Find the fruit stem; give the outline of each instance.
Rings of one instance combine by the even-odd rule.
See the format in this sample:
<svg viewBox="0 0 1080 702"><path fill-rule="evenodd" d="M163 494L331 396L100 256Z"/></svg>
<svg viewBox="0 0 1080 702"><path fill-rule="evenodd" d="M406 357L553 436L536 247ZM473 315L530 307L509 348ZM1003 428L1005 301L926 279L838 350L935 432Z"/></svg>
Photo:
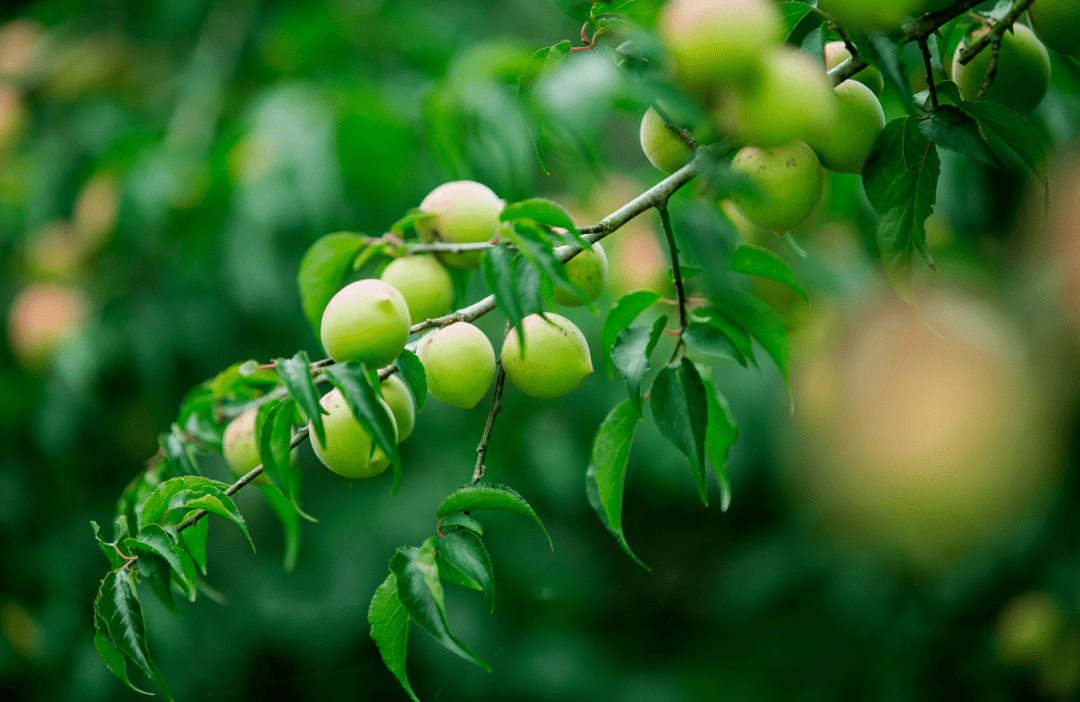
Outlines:
<svg viewBox="0 0 1080 702"><path fill-rule="evenodd" d="M500 357L497 361L497 371L494 383L494 388L492 400L484 430L480 442L477 447L477 459L471 480L472 484L478 483L484 476L486 469L484 463L492 430L496 417L502 410L501 398L505 379L505 373ZM508 330L511 325L507 324Z"/></svg>
<svg viewBox="0 0 1080 702"><path fill-rule="evenodd" d="M681 335L688 325L686 296L678 257L679 251L674 236L673 229L667 207L667 200L655 206L660 216L668 246L672 268L673 278L677 291L680 326L680 337L673 354L677 354L679 349L683 345Z"/></svg>

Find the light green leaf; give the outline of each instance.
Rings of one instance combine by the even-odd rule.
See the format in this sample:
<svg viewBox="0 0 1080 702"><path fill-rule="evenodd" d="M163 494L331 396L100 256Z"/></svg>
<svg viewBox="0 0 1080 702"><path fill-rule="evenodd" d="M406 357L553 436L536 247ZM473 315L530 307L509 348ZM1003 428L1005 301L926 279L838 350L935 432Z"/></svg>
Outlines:
<svg viewBox="0 0 1080 702"><path fill-rule="evenodd" d="M302 309L316 337L320 338L321 317L328 302L341 287L354 259L364 245L364 238L357 234L342 232L322 236L310 246L301 261L297 279Z"/></svg>
<svg viewBox="0 0 1080 702"><path fill-rule="evenodd" d="M327 411L319 404L319 395L314 384L310 366L310 360L306 352L301 349L290 359L279 358L276 362L276 369L290 395L314 426L315 433L320 442L325 443L325 437L322 416Z"/></svg>
<svg viewBox="0 0 1080 702"><path fill-rule="evenodd" d="M392 572L377 589L371 601L368 612L368 619L370 626L370 635L377 647L383 662L403 687L413 702L419 702L409 683L406 670L407 647L410 619L398 595L396 577Z"/></svg>
<svg viewBox="0 0 1080 702"><path fill-rule="evenodd" d="M620 332L628 327L641 313L661 297L652 291L639 291L623 296L609 311L601 332L601 343L606 367L610 376L613 369L611 359L610 350Z"/></svg>
<svg viewBox="0 0 1080 702"><path fill-rule="evenodd" d="M413 396L416 406L416 411L419 412L423 409L428 393L427 387L426 372L417 355L408 349L403 349L395 362L399 374Z"/></svg>
<svg viewBox="0 0 1080 702"><path fill-rule="evenodd" d="M650 570L631 550L625 538L622 525L622 510L626 471L629 453L640 417L639 411L634 407L631 400L625 400L611 410L599 428L593 442L590 462L586 475L587 495L590 505L624 551L643 568Z"/></svg>
<svg viewBox="0 0 1080 702"><path fill-rule="evenodd" d="M485 593L490 611L494 611L494 599L495 593L492 563L489 555L479 535L468 529L451 528L443 530L446 538L436 540L436 547L440 556L450 563L454 569Z"/></svg>
<svg viewBox="0 0 1080 702"><path fill-rule="evenodd" d="M541 521L523 497L513 489L506 486L488 483L474 483L463 486L444 499L437 510L436 516L440 519L457 512L489 510L511 512L529 517L540 526L553 549L553 544Z"/></svg>
<svg viewBox="0 0 1080 702"><path fill-rule="evenodd" d="M751 244L744 244L739 246L732 252L729 264L732 270L737 272L775 280L789 286L809 302L809 297L792 273L786 262L772 252L762 247Z"/></svg>
<svg viewBox="0 0 1080 702"><path fill-rule="evenodd" d="M653 383L650 395L650 405L654 421L661 434L666 438L688 458L700 498L708 506L707 485L705 475L704 443L708 419L708 405L703 382L694 364L687 358L682 358L680 362L666 366L660 372Z"/></svg>

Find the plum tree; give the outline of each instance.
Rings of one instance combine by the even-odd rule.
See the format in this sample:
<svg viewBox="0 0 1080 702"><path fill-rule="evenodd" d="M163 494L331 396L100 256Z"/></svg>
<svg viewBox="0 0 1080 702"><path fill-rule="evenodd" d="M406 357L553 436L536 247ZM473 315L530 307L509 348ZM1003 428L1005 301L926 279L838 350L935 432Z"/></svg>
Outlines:
<svg viewBox="0 0 1080 702"><path fill-rule="evenodd" d="M814 133L831 129L836 119L835 99L823 67L802 51L788 46L768 52L759 80L748 90L728 93L722 100L715 114L718 128L745 143L762 148L778 147L805 138Z"/></svg>
<svg viewBox="0 0 1080 702"><path fill-rule="evenodd" d="M415 425L416 415L416 404L412 394L402 379L395 373L384 380L380 384L383 399L390 408L394 416L398 432L398 443L404 441L412 432Z"/></svg>
<svg viewBox="0 0 1080 702"><path fill-rule="evenodd" d="M563 396L576 389L593 368L588 344L582 332L568 319L559 315L550 313L544 315L534 314L526 317L521 321L524 338L524 350L517 329L512 329L504 340L501 356L506 375L513 385L526 394L538 398L554 398Z"/></svg>
<svg viewBox="0 0 1080 702"><path fill-rule="evenodd" d="M640 142L643 151L651 163L658 169L667 173L672 173L688 163L693 158L693 152L685 142L669 128L663 119L656 110L650 107L643 116L640 127Z"/></svg>
<svg viewBox="0 0 1080 702"><path fill-rule="evenodd" d="M411 326L409 309L402 294L388 283L375 279L366 279L350 283L333 296L323 312L320 330L321 340L329 356L338 362L362 361L370 368L378 368L389 364L399 355L407 340Z"/></svg>
<svg viewBox="0 0 1080 702"><path fill-rule="evenodd" d="M822 10L846 27L873 30L886 30L898 26L908 14L925 8L928 0L821 0L819 4ZM941 0L932 0L936 4Z"/></svg>
<svg viewBox="0 0 1080 702"><path fill-rule="evenodd" d="M754 192L734 194L733 200L747 219L761 227L781 233L796 228L809 218L820 201L823 184L823 176L819 159L811 148L802 142L797 141L783 147L767 149L746 147L739 151L732 163L732 169L748 178L753 188Z"/></svg>
<svg viewBox="0 0 1080 702"><path fill-rule="evenodd" d="M419 206L422 211L435 213L435 220L418 223L416 229L424 241L440 241L458 243L485 242L497 236L500 224L499 217L505 204L491 189L480 183L472 181L453 181L438 186L425 197ZM461 269L473 269L480 266L481 251L456 253L440 253L439 258L448 266Z"/></svg>
<svg viewBox="0 0 1080 702"><path fill-rule="evenodd" d="M335 388L321 398L320 404L328 413L322 417L325 435L325 444L320 441L313 427L309 427L312 447L319 460L332 471L344 477L353 479L373 477L384 471L389 464L389 458L355 417L340 390ZM393 412L384 400L380 400L393 419ZM395 433L398 427L394 419Z"/></svg>
<svg viewBox="0 0 1080 702"><path fill-rule="evenodd" d="M569 277L579 290L586 294L590 302L595 302L603 290L606 280L609 266L607 256L602 246L597 242L588 250L583 251L566 263L566 269ZM573 307L585 304L581 299L570 290L557 285L554 290L554 299L557 304Z"/></svg>
<svg viewBox="0 0 1080 702"><path fill-rule="evenodd" d="M1051 49L1080 59L1080 4L1073 0L1039 0L1028 9L1033 29L1045 45Z"/></svg>
<svg viewBox="0 0 1080 702"><path fill-rule="evenodd" d="M8 339L14 356L26 368L41 368L57 348L80 332L85 325L90 313L90 305L84 294L77 288L56 284L35 284L20 292L12 303L7 315Z"/></svg>
<svg viewBox="0 0 1080 702"><path fill-rule="evenodd" d="M494 378L496 365L493 347L486 335L471 323L458 322L432 332L421 339L417 352L427 375L428 389L435 398L447 404L467 409L473 408L486 393Z"/></svg>
<svg viewBox="0 0 1080 702"><path fill-rule="evenodd" d="M256 423L258 412L258 408L252 408L235 418L227 425L223 435L223 455L232 472L237 477L241 477L262 464L256 435ZM270 484L265 473L259 475L253 482L257 484Z"/></svg>
<svg viewBox="0 0 1080 702"><path fill-rule="evenodd" d="M838 118L832 129L812 136L806 142L816 153L822 166L836 172L862 174L864 166L873 148L875 141L884 128L886 123L884 111L878 99L870 89L861 83L846 79L834 89L838 99Z"/></svg>
<svg viewBox="0 0 1080 702"><path fill-rule="evenodd" d="M763 52L776 43L780 30L780 18L776 7L767 0L673 0L664 6L658 19L657 30L664 48L674 60L678 79L694 91L716 89L750 80L756 72Z"/></svg>
<svg viewBox="0 0 1080 702"><path fill-rule="evenodd" d="M400 292L407 304L413 324L429 319L442 316L450 312L454 298L454 286L452 278L446 268L433 257L426 255L411 255L392 260L381 273L380 279L388 283Z"/></svg>
<svg viewBox="0 0 1080 702"><path fill-rule="evenodd" d="M826 71L831 70L852 56L843 41L834 41L825 45L825 50ZM881 94L884 88L884 80L880 70L873 66L869 66L855 75L853 79L867 86L877 95Z"/></svg>
<svg viewBox="0 0 1080 702"><path fill-rule="evenodd" d="M1003 32L995 79L985 93L985 100L997 102L1025 115L1033 111L1046 95L1050 82L1051 65L1048 51L1031 29L1023 25L1015 24L1012 31ZM962 98L966 100L975 100L986 81L992 58L992 51L982 51L967 65L960 64L959 57L966 45L972 43L988 32L989 28L980 28L971 34L968 42L961 42L954 55L952 74L953 81L959 86Z"/></svg>

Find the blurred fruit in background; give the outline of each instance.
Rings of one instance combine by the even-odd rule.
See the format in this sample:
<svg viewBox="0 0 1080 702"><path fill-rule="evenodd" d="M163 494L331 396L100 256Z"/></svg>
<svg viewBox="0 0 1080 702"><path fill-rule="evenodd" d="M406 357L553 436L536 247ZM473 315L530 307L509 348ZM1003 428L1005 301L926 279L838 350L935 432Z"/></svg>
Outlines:
<svg viewBox="0 0 1080 702"><path fill-rule="evenodd" d="M18 361L27 369L41 369L50 357L62 344L78 335L87 322L90 312L90 303L78 288L55 284L36 284L24 288L13 301L7 316L8 339L13 353Z"/></svg>

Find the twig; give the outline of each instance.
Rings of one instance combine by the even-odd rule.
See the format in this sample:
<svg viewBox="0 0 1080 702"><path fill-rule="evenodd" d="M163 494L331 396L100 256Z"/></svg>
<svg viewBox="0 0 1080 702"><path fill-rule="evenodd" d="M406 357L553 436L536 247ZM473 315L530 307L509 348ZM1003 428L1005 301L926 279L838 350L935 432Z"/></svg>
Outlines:
<svg viewBox="0 0 1080 702"><path fill-rule="evenodd" d="M678 255L679 251L676 244L666 203L656 206L656 208L660 216L668 246L672 265L673 278L676 286L678 301L680 324L680 329L685 329L688 323L686 312L686 297Z"/></svg>
<svg viewBox="0 0 1080 702"><path fill-rule="evenodd" d="M1002 42L1000 37L994 35L991 45L991 59L988 65L986 78L977 95L975 100L983 100L987 92L996 78L999 65L999 59Z"/></svg>
<svg viewBox="0 0 1080 702"><path fill-rule="evenodd" d="M696 140L687 129L680 127L660 105L658 101L654 101L651 106L654 111L658 114L664 122L667 128L682 140L687 146L696 151L699 145Z"/></svg>
<svg viewBox="0 0 1080 702"><path fill-rule="evenodd" d="M929 93L929 99L932 108L937 108L939 103L937 93L935 79L933 74L932 59L927 39L921 39L917 42L923 58L924 67Z"/></svg>
<svg viewBox="0 0 1080 702"><path fill-rule="evenodd" d="M1034 0L1018 0L1010 11L988 32L972 45L962 50L959 57L959 63L964 66L971 62L975 57L995 40L1000 41L1005 31L1012 27L1022 14L1033 4Z"/></svg>
<svg viewBox="0 0 1080 702"><path fill-rule="evenodd" d="M497 361L497 371L494 383L494 388L491 405L481 439L476 449L477 458L472 477L471 483L478 483L484 476L486 471L485 460L489 442L495 420L502 409L501 399L505 377L505 372L500 357Z"/></svg>

